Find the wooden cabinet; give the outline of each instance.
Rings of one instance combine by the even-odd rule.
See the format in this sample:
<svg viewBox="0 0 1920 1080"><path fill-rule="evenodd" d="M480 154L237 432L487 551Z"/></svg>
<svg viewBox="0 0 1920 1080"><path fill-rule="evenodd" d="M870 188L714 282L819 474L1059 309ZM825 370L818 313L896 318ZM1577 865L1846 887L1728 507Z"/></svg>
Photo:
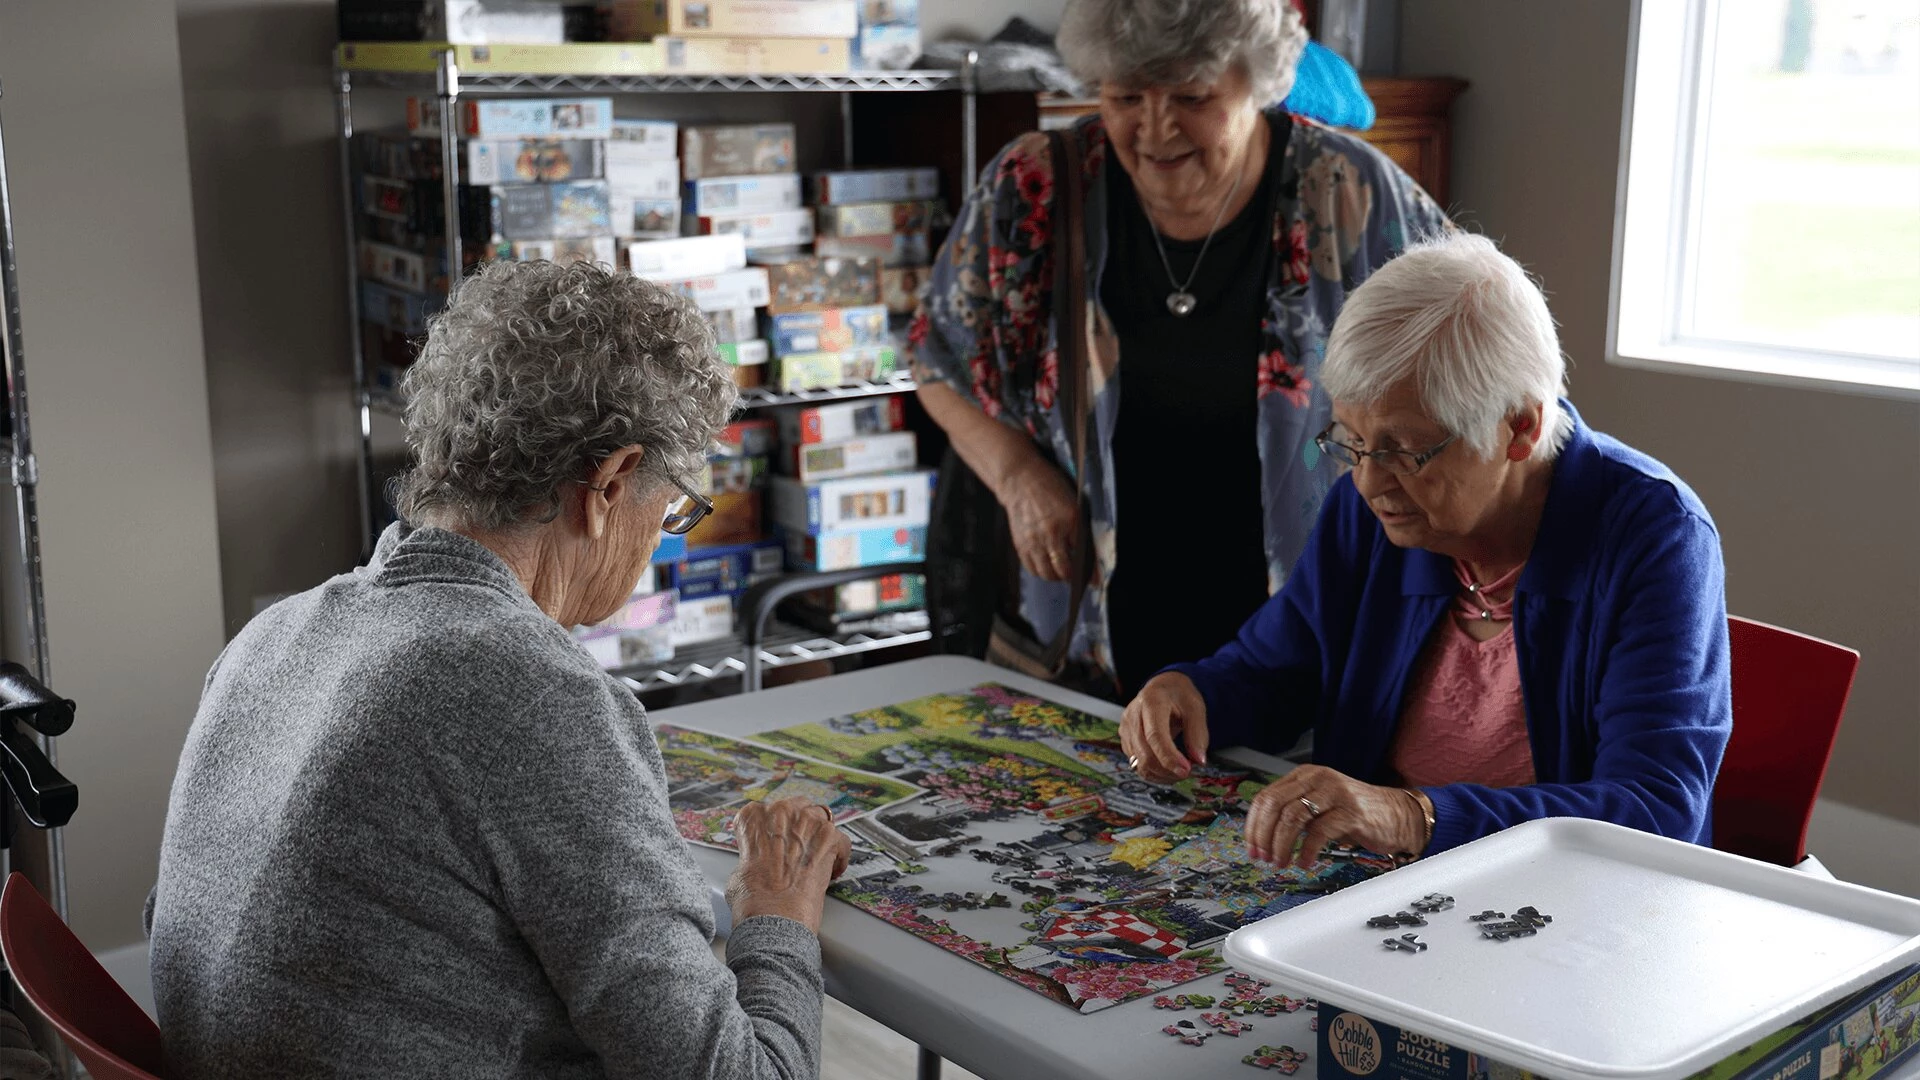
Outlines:
<svg viewBox="0 0 1920 1080"><path fill-rule="evenodd" d="M1463 80L1445 77L1365 77L1362 84L1376 105L1376 123L1370 130L1355 133L1378 148L1410 175L1444 208L1448 203L1450 182L1450 110L1453 100L1469 85ZM1091 100L1044 96L1039 98L1036 125L1042 129L1066 125L1097 108Z"/></svg>

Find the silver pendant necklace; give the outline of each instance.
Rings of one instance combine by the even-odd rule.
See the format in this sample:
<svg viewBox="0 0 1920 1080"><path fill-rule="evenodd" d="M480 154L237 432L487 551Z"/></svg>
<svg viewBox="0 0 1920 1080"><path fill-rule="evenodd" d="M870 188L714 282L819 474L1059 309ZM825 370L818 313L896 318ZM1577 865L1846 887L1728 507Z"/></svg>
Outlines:
<svg viewBox="0 0 1920 1080"><path fill-rule="evenodd" d="M1244 162L1237 171L1230 190L1217 209L1215 217L1187 279L1184 283L1176 281L1163 242L1150 214L1146 215L1164 268L1174 289L1166 298L1166 307L1175 317L1186 317L1197 307L1197 299L1189 290L1196 277L1202 261L1220 224L1224 211L1237 194L1244 172Z"/></svg>

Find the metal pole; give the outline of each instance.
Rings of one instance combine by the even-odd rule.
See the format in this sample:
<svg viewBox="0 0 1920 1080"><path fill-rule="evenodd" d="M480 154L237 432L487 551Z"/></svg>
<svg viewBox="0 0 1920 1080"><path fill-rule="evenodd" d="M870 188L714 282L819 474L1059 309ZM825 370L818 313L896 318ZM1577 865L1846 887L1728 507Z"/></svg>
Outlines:
<svg viewBox="0 0 1920 1080"><path fill-rule="evenodd" d="M842 138L842 166L850 171L854 166L854 124L851 92L841 91L839 95L839 102Z"/></svg>
<svg viewBox="0 0 1920 1080"><path fill-rule="evenodd" d="M364 349L360 302L360 282L352 156L353 122L351 96L351 72L336 69L336 106L340 138L339 162L346 249L348 329L353 368L353 386L359 430L359 461L357 481L360 498L362 561L370 560L375 539L373 500L378 497L374 489L371 420L371 390Z"/></svg>
<svg viewBox="0 0 1920 1080"><path fill-rule="evenodd" d="M942 1060L939 1055L921 1045L918 1049L917 1072L917 1080L940 1080L942 1068Z"/></svg>
<svg viewBox="0 0 1920 1080"><path fill-rule="evenodd" d="M38 464L32 449L24 357L24 347L9 185L6 170L4 140L0 137L0 302L4 303L5 336L0 346L5 355L12 456L10 470L19 521L19 551L27 589L26 626L31 668L42 685L50 684L48 643L41 550L37 517ZM65 865L63 829L49 829L52 904L64 922L68 915L68 894ZM36 738L50 763L57 764L54 738L36 733Z"/></svg>
<svg viewBox="0 0 1920 1080"><path fill-rule="evenodd" d="M978 127L977 114L977 69L979 54L973 49L966 53L960 72L962 99L963 148L962 161L962 191L954 194L956 204L977 182L978 163L977 158Z"/></svg>
<svg viewBox="0 0 1920 1080"><path fill-rule="evenodd" d="M450 296L453 285L461 278L463 262L459 199L459 146L457 122L459 83L459 74L454 50L440 50L436 83L441 127L443 218L447 264L447 285Z"/></svg>

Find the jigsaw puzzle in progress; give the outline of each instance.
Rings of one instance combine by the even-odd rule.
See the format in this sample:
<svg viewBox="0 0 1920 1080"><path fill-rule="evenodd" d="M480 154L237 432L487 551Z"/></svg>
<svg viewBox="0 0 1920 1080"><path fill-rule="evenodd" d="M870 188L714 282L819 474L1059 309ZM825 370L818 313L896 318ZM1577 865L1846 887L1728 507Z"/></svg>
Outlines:
<svg viewBox="0 0 1920 1080"><path fill-rule="evenodd" d="M875 810L921 794L921 789L909 783L813 761L800 760L778 750L719 735L668 725L654 726L668 777L669 803L680 834L690 842L733 851L732 817L748 802L797 796L832 810L835 822L843 824Z"/></svg>
<svg viewBox="0 0 1920 1080"><path fill-rule="evenodd" d="M845 826L854 839L854 863L830 893L921 938L1082 1012L1092 1012L1226 970L1218 943L1232 930L1391 868L1391 859L1361 851L1341 852L1302 871L1249 863L1241 830L1248 802L1273 776L1211 762L1172 787L1148 783L1128 769L1115 723L1000 685L990 684L756 735L782 751L924 787L925 797L882 809Z"/></svg>

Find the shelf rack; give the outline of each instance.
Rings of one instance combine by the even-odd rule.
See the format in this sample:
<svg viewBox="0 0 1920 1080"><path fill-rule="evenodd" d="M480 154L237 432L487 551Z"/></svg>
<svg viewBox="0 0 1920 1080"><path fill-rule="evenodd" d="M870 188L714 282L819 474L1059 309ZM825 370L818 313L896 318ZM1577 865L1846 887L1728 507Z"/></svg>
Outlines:
<svg viewBox="0 0 1920 1080"><path fill-rule="evenodd" d="M340 177L347 258L349 342L352 352L360 458L357 479L361 503L363 558L369 555L376 539L377 501L373 445L373 414L400 415L397 401L371 387L362 335L351 139L354 133L353 94L357 88L430 93L438 100L446 265L452 278L463 264L459 211L458 99L462 96L534 96L558 92L626 95L754 92L839 94L843 150L851 156L853 93L961 91L963 177L977 174L977 55L969 53L958 71L918 70L845 73L609 75L585 74L462 74L452 48L438 51L436 71L349 70L336 62L335 79L340 145ZM794 394L776 394L757 387L742 392L742 408L839 400L914 390L912 376L902 372L891 379Z"/></svg>
<svg viewBox="0 0 1920 1080"><path fill-rule="evenodd" d="M876 629L839 635L824 635L776 619L758 648L761 668L774 668L805 662L834 659L932 640L929 628ZM746 674L748 647L738 634L727 639L683 648L670 664L625 667L615 671L637 694L672 687L682 687Z"/></svg>

